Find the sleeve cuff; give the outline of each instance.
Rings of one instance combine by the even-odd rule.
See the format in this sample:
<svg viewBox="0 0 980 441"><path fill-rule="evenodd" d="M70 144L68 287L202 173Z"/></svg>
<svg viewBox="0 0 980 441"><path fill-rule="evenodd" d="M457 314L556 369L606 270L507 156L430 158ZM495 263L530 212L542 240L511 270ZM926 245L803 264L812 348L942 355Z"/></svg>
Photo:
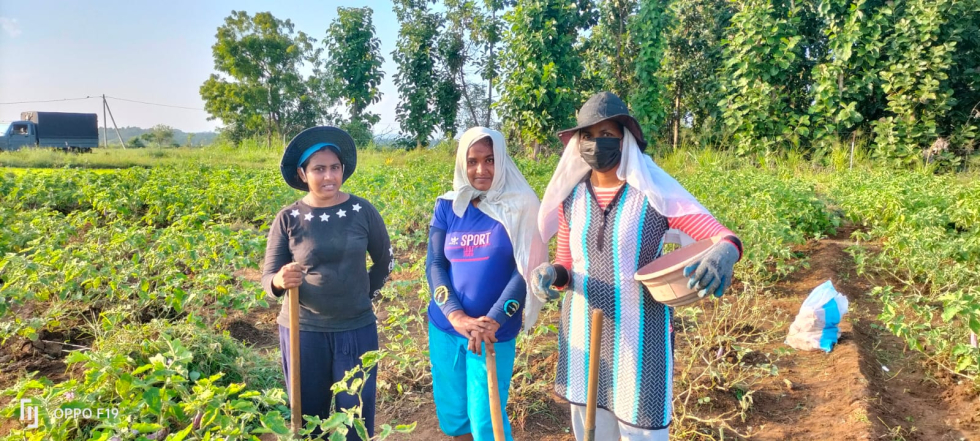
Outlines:
<svg viewBox="0 0 980 441"><path fill-rule="evenodd" d="M721 239L723 241L728 242L734 245L737 249L739 253L739 260L741 260L743 256L743 244L737 236L732 235L728 235Z"/></svg>
<svg viewBox="0 0 980 441"><path fill-rule="evenodd" d="M487 317L494 320L501 326L502 326L512 317L508 317L504 311L494 308L487 314Z"/></svg>
<svg viewBox="0 0 980 441"><path fill-rule="evenodd" d="M568 284L570 277L567 269L562 265L556 263L551 266L555 269L556 275L556 279L553 285L555 287L564 287Z"/></svg>
<svg viewBox="0 0 980 441"><path fill-rule="evenodd" d="M452 313L463 308L456 304L448 304L440 307L440 309L447 318Z"/></svg>

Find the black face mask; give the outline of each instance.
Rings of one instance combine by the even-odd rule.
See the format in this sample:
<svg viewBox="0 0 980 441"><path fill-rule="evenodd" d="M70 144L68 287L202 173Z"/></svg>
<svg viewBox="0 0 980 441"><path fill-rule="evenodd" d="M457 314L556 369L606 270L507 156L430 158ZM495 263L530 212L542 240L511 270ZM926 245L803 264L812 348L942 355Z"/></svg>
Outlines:
<svg viewBox="0 0 980 441"><path fill-rule="evenodd" d="M621 139L609 137L599 137L592 140L584 140L580 141L580 153L582 157L591 168L598 171L605 171L619 164L622 154L620 147Z"/></svg>

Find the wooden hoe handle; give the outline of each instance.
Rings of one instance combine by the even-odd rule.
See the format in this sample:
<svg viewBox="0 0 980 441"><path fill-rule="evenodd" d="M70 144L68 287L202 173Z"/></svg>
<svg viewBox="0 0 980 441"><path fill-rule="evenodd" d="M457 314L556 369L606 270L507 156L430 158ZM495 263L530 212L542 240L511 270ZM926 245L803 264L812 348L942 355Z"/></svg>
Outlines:
<svg viewBox="0 0 980 441"><path fill-rule="evenodd" d="M298 288L291 288L288 290L289 312L289 346L290 350L289 357L290 397L291 419L291 423L294 439L300 439L299 432L303 426L303 422L301 404L301 393L299 319L299 295Z"/></svg>
<svg viewBox="0 0 980 441"><path fill-rule="evenodd" d="M490 405L489 403L494 437L494 441L505 441L504 425L498 386L497 372L495 351L492 343L486 343L484 349L486 360Z"/></svg>
<svg viewBox="0 0 980 441"><path fill-rule="evenodd" d="M587 396L585 430L585 441L595 441L595 419L597 404L598 378L601 354L601 344L603 320L603 313L601 309L595 309L592 314L590 344L589 372Z"/></svg>

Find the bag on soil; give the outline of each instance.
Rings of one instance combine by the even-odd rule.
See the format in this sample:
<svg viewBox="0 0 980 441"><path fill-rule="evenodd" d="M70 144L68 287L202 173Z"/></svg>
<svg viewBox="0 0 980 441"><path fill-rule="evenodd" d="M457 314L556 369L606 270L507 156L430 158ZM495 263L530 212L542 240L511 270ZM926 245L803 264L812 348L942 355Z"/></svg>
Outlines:
<svg viewBox="0 0 980 441"><path fill-rule="evenodd" d="M848 299L836 290L830 279L813 290L802 305L799 313L790 327L785 343L798 350L814 350L819 349L829 353L837 342L840 335L839 323L848 309Z"/></svg>

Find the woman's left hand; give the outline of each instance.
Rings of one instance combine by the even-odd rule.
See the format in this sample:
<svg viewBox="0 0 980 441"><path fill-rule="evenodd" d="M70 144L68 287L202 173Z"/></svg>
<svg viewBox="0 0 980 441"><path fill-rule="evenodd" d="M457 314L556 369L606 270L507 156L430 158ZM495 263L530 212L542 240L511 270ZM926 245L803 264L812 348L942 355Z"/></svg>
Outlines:
<svg viewBox="0 0 980 441"><path fill-rule="evenodd" d="M709 293L713 294L717 297L721 297L733 281L733 268L739 257L738 247L727 241L721 241L712 246L704 256L702 260L689 266L684 269L684 277L690 277L688 287L694 289L699 289L699 296L703 297Z"/></svg>

